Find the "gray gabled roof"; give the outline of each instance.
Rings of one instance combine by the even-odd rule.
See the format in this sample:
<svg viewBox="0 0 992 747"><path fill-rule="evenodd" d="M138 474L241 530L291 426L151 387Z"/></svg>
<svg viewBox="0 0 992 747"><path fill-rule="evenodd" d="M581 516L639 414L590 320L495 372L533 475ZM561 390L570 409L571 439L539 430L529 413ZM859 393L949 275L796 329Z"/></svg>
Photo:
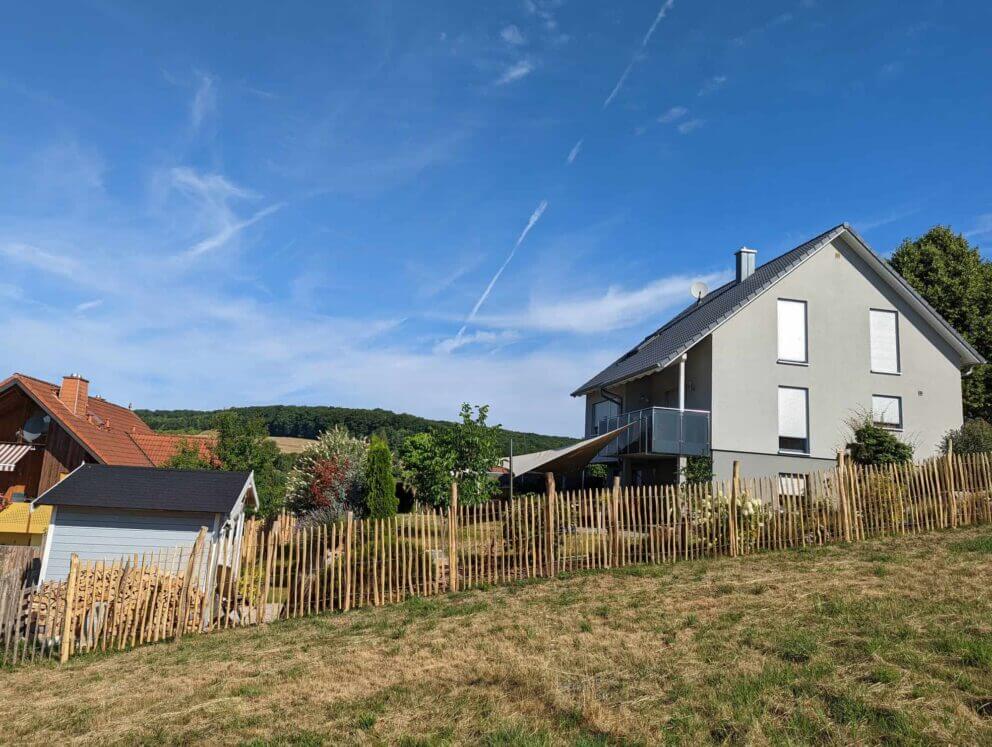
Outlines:
<svg viewBox="0 0 992 747"><path fill-rule="evenodd" d="M573 397L636 378L666 367L759 295L817 251L847 231L875 263L880 274L913 300L939 331L954 342L962 357L962 366L985 363L984 358L948 323L880 256L846 223L842 223L757 268L751 276L739 283L735 279L714 290L697 303L690 305L624 355L574 391Z"/></svg>
<svg viewBox="0 0 992 747"><path fill-rule="evenodd" d="M78 506L124 509L216 513L229 514L253 482L252 473L246 472L207 470L179 470L159 468L84 464L36 499L34 505Z"/></svg>

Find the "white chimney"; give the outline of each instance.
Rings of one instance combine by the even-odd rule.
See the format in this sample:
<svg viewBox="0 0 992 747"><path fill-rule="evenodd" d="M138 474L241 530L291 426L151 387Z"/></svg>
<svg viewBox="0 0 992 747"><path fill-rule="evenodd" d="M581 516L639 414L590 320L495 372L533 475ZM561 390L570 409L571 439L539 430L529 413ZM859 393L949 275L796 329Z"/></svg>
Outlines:
<svg viewBox="0 0 992 747"><path fill-rule="evenodd" d="M755 270L756 258L757 251L743 246L735 253L736 263L736 280L739 284L753 274Z"/></svg>

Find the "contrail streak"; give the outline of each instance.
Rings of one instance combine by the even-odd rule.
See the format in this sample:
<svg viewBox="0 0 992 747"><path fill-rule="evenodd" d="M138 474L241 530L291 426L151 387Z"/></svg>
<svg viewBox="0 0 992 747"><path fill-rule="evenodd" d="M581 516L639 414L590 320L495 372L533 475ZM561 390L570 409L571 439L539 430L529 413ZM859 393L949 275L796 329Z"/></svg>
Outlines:
<svg viewBox="0 0 992 747"><path fill-rule="evenodd" d="M531 230L541 218L548 205L547 200L542 200L530 217L527 224L522 231L512 249L503 264L497 271L480 297L477 301L463 325L455 337L456 341L460 341L468 325L473 321L479 310L487 299L496 283L513 258L517 250Z"/></svg>
<svg viewBox="0 0 992 747"><path fill-rule="evenodd" d="M606 109L621 90L625 82L635 63L636 58L631 60L616 84L612 91L604 102L602 108Z"/></svg>
<svg viewBox="0 0 992 747"><path fill-rule="evenodd" d="M661 20L665 17L674 4L674 0L665 0L658 13L654 21L645 36L642 42L642 48L647 45Z"/></svg>

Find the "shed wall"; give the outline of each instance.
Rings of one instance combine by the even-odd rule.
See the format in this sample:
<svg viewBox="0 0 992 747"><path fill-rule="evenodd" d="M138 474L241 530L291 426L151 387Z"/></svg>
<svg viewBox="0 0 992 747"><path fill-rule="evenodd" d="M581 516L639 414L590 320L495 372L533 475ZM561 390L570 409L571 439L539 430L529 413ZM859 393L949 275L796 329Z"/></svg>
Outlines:
<svg viewBox="0 0 992 747"><path fill-rule="evenodd" d="M59 580L67 578L71 554L76 553L81 560L112 560L126 556L170 550L180 546L192 547L202 525L213 531L218 515L207 513L189 513L154 511L139 511L61 506L57 508L50 527L51 537L44 569L44 580Z"/></svg>

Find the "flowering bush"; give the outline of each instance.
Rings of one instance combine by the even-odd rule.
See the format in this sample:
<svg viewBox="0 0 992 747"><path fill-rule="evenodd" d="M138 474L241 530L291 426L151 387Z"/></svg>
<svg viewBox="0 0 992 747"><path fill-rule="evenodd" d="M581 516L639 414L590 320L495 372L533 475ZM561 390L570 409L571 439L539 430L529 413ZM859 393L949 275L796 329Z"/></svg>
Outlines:
<svg viewBox="0 0 992 747"><path fill-rule="evenodd" d="M299 456L294 467L287 480L287 502L294 512L301 514L319 511L335 518L348 510L363 513L362 483L369 444L366 440L352 437L343 426L336 426L321 434L315 443L307 447Z"/></svg>

